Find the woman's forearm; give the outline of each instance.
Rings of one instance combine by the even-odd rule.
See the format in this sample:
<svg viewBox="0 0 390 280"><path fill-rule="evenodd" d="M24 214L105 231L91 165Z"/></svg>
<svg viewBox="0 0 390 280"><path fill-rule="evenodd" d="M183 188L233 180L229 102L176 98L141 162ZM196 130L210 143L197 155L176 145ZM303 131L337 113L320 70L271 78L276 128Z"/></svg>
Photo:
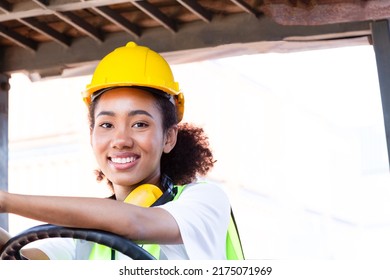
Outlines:
<svg viewBox="0 0 390 280"><path fill-rule="evenodd" d="M130 239L166 243L182 243L179 229L173 217L165 210L158 208L145 208L110 199L77 197L47 196L24 195L8 193L0 191L0 212L11 213L44 222L68 227L72 227L98 229L115 233L126 237Z"/></svg>
<svg viewBox="0 0 390 280"><path fill-rule="evenodd" d="M119 208L124 206L119 204L121 202L106 199L96 198L72 197L48 196L22 195L3 192L0 195L0 212L12 213L18 215L48 223L66 226L86 228L96 228L111 231L113 230L113 212L116 216L120 213Z"/></svg>

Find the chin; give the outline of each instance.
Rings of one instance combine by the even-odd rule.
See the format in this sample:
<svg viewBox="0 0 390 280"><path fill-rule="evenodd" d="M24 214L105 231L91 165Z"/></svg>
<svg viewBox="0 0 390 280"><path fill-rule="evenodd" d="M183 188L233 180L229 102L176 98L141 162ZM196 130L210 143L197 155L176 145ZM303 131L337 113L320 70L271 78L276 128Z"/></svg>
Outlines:
<svg viewBox="0 0 390 280"><path fill-rule="evenodd" d="M128 178L130 179L120 179L112 180L112 183L115 185L126 187L129 187L137 184L139 182L136 180L132 179Z"/></svg>

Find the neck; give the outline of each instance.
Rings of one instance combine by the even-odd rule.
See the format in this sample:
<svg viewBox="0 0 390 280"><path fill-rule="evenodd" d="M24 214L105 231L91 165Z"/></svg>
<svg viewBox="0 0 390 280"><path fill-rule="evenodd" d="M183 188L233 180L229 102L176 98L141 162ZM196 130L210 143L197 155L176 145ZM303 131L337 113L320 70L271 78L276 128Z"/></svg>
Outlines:
<svg viewBox="0 0 390 280"><path fill-rule="evenodd" d="M146 184L152 184L157 186L164 191L164 190L161 185L161 180L163 176L158 175L148 179L143 180L135 185L127 186L129 185L124 186L115 184L113 184L114 193L116 198L116 200L122 201L136 188L141 185Z"/></svg>

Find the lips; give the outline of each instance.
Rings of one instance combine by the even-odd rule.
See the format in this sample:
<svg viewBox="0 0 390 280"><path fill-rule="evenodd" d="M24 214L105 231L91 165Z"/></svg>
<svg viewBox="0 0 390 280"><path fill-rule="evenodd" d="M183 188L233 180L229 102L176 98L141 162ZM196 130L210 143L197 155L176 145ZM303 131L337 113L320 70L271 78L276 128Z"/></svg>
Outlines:
<svg viewBox="0 0 390 280"><path fill-rule="evenodd" d="M134 162L137 158L133 156L134 157L125 157L127 158L119 157L111 157L111 161L114 163L120 163L122 164Z"/></svg>
<svg viewBox="0 0 390 280"><path fill-rule="evenodd" d="M140 158L140 156L132 154L130 155L114 155L110 157L108 157L109 163L116 169L117 169L121 170L130 168L134 166L139 158Z"/></svg>

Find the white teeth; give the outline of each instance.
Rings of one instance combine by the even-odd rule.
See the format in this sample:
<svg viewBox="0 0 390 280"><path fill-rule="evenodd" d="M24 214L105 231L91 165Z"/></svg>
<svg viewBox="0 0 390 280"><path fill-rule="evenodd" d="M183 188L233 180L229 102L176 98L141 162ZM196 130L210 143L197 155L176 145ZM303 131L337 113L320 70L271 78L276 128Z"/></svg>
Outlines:
<svg viewBox="0 0 390 280"><path fill-rule="evenodd" d="M115 163L122 163L120 164L129 163L135 161L136 158L134 157L129 157L125 158L111 158L111 161Z"/></svg>

